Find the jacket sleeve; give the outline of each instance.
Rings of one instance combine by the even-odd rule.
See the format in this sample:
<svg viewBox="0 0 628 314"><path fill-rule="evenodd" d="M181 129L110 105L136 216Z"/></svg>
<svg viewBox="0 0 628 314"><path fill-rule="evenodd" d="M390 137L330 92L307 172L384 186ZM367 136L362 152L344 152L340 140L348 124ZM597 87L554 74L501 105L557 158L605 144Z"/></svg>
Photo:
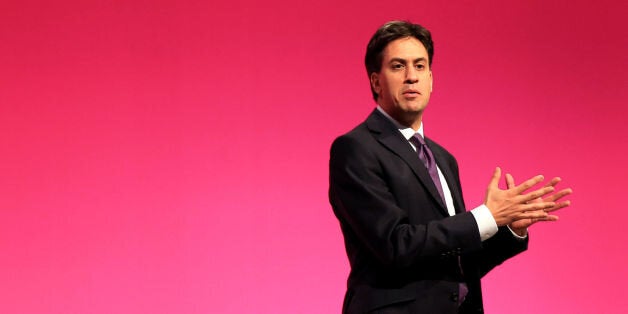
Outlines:
<svg viewBox="0 0 628 314"><path fill-rule="evenodd" d="M524 239L519 239L515 237L507 227L500 227L497 234L482 243L483 249L471 255L479 272L480 279L497 266L501 264L508 259L528 249L529 235Z"/></svg>

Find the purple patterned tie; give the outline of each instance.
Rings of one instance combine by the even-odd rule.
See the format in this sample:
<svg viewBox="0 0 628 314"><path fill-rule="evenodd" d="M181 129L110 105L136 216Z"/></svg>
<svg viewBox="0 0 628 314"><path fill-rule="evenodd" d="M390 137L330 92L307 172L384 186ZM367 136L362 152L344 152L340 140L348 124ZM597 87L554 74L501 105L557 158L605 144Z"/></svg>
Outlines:
<svg viewBox="0 0 628 314"><path fill-rule="evenodd" d="M435 160L431 151L426 144L424 139L419 133L415 133L415 135L410 139L416 147L419 158L423 163L427 169L433 182L437 189L442 200L443 200L443 204L446 204L444 195ZM460 306L468 293L468 288L466 284L462 282L463 283L459 283L459 289L457 298L458 306ZM462 274L462 268L460 256L458 256L458 265Z"/></svg>
<svg viewBox="0 0 628 314"><path fill-rule="evenodd" d="M415 133L415 134L411 139L414 143L416 147L419 158L423 163L427 169L433 182L439 193L444 204L446 204L445 199L440 180L435 160L431 151L426 144L424 139L419 133Z"/></svg>

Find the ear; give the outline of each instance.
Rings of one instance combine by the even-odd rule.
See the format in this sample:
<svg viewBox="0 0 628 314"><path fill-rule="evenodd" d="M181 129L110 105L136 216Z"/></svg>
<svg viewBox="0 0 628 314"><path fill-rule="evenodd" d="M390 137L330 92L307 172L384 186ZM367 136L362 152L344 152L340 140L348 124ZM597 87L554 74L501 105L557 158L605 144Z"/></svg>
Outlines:
<svg viewBox="0 0 628 314"><path fill-rule="evenodd" d="M370 83L373 90L379 95L381 95L381 87L378 73L374 72L370 74Z"/></svg>

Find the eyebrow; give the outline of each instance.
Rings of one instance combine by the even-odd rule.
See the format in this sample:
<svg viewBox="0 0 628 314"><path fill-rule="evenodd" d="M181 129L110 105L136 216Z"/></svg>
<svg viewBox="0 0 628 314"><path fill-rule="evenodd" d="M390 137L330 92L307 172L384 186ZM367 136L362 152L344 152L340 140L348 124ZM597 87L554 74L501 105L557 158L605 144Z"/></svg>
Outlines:
<svg viewBox="0 0 628 314"><path fill-rule="evenodd" d="M406 60L401 58L395 57L396 58L392 58L389 63L398 62L406 64ZM421 58L414 59L412 63L427 62L427 59L423 57L419 57Z"/></svg>

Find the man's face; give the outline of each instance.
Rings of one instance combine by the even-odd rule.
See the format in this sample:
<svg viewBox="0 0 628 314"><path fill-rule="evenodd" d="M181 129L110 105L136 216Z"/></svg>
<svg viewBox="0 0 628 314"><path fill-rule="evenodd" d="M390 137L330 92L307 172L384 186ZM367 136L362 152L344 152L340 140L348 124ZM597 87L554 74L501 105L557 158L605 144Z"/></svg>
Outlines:
<svg viewBox="0 0 628 314"><path fill-rule="evenodd" d="M429 63L427 50L420 41L411 37L394 40L387 45L382 54L382 67L379 73L372 73L370 78L372 86L378 94L378 104L391 116L403 124L410 125L420 122L422 114L428 103L432 89L432 75Z"/></svg>

